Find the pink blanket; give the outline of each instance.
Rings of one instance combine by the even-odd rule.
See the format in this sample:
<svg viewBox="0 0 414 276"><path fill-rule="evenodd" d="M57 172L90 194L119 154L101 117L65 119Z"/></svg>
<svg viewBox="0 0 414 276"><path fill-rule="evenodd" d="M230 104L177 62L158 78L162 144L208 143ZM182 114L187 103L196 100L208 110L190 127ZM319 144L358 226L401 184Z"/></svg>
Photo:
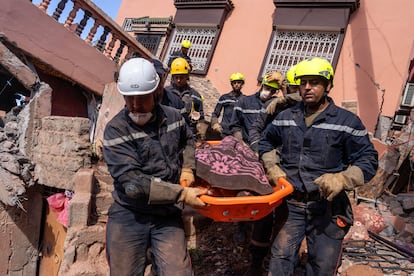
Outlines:
<svg viewBox="0 0 414 276"><path fill-rule="evenodd" d="M210 184L212 187L230 190L245 190L253 192L260 195L269 194L273 192L273 188L269 183L262 166L254 152L247 146L232 136L226 136L219 145L213 146L206 144L196 150L196 168L197 176Z"/></svg>

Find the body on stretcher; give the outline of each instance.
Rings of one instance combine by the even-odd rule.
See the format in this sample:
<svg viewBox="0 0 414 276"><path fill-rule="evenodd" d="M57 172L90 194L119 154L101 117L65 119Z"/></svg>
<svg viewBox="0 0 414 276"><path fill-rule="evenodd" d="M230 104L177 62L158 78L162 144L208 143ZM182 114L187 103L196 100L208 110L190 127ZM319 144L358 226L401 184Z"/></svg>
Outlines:
<svg viewBox="0 0 414 276"><path fill-rule="evenodd" d="M282 203L284 197L293 192L294 188L285 178L279 178L277 185L274 188L273 194L254 196L216 196L213 189L213 195L203 195L199 198L207 205L204 207L195 209L197 212L216 221L225 222L252 221L258 220L268 215L278 206ZM186 183L181 183L182 186L186 186ZM197 183L191 186L198 186Z"/></svg>

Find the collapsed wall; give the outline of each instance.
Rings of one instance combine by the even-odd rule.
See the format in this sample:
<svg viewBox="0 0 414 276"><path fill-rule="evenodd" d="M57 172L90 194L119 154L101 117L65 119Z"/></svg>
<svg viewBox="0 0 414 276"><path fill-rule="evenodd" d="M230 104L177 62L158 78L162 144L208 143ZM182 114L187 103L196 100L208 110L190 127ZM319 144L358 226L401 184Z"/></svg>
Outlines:
<svg viewBox="0 0 414 276"><path fill-rule="evenodd" d="M0 236L0 275L8 275L19 272L23 275L36 275L38 255L39 236L41 225L41 211L43 207L41 195L34 187L35 183L34 178L34 164L19 150L18 145L19 132L18 129L19 122L18 118L19 108L14 108L6 117L5 127L0 129Z"/></svg>
<svg viewBox="0 0 414 276"><path fill-rule="evenodd" d="M89 228L93 194L96 190L91 165L91 153L89 137L89 118L50 116L51 88L43 82L31 102L23 108L17 107L6 115L4 128L0 128L0 240L0 275L7 275L17 273L23 275L37 275L39 270L50 268L45 260L52 259L58 271L62 262L66 270L76 262L84 261L84 259L97 259L100 267L105 270L104 241L104 223ZM52 193L65 190L72 191L74 195L71 201L69 213L69 227L59 234L50 231L54 236L48 238L55 242L47 243L45 233L52 226L45 220L44 213L50 210L45 198ZM96 272L98 266L89 265L85 271ZM56 243L59 237L55 235L64 235L62 245ZM60 245L63 253L56 252ZM72 275L79 275L78 270Z"/></svg>

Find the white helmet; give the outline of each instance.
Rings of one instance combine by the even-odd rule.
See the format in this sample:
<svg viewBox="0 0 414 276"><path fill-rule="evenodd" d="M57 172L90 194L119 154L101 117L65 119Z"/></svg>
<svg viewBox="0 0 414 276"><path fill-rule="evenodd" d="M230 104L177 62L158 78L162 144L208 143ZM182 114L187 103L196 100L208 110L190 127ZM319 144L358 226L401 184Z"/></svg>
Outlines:
<svg viewBox="0 0 414 276"><path fill-rule="evenodd" d="M127 61L121 66L117 86L118 90L121 94L126 96L139 95L145 95L154 92L160 83L160 79L155 69L153 64L149 61L145 59L141 58L132 58Z"/></svg>

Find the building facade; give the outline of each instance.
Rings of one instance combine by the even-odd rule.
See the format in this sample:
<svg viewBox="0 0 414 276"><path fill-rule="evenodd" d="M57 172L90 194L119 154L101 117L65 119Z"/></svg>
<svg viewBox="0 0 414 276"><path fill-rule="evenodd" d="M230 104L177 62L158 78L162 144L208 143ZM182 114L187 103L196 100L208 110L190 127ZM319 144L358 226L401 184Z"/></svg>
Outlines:
<svg viewBox="0 0 414 276"><path fill-rule="evenodd" d="M221 0L207 1L185 0L145 0L139 1L123 0L115 21L145 46L156 56L166 63L171 53L179 48L181 39L189 39L192 43L189 54L193 62L193 74L201 76L222 94L230 90L229 77L232 72L242 72L246 77L246 83L243 90L245 94L252 94L258 90L260 80L267 71L278 69L284 72L292 65L306 57L319 56L331 61L335 69L334 87L330 94L338 105L351 110L360 116L370 132L375 133L378 138L383 135L380 125L385 124L387 128L397 127L407 119L404 111L401 116L395 111L409 109L414 105L412 79L410 79L410 64L413 57L413 43L414 3L410 0L396 0L391 3L385 0L247 0Z"/></svg>

